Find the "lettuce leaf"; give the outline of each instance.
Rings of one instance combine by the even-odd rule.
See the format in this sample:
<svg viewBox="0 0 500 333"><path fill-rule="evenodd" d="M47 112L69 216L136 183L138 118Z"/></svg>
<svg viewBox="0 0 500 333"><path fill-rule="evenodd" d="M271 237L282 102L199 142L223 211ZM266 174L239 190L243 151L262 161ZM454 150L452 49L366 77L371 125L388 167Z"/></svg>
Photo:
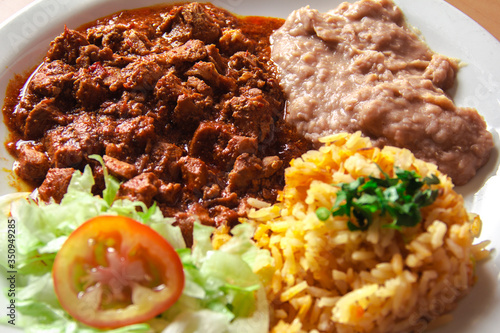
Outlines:
<svg viewBox="0 0 500 333"><path fill-rule="evenodd" d="M217 250L213 249L210 238L214 228L195 223L193 236L196 243L191 250L186 247L180 228L174 225L174 219L164 217L160 209L155 205L149 208L143 203L115 199L120 183L108 173L104 172L106 188L102 197L93 195L91 191L94 181L90 167L86 166L83 172L76 171L60 204L36 202L29 193L14 193L0 197L0 214L4 221L12 217L16 224L16 264L14 269L7 261L7 246L0 247L0 269L5 281L9 271L16 270L16 326L21 327L27 332L82 332L89 333L102 331L84 325L71 318L61 307L54 292L51 270L55 256L69 235L89 218L104 214L114 214L130 217L150 226L171 243L178 253L183 263L186 279L182 296L171 308L156 318L148 322L105 331L110 333L129 332L185 332L216 333L249 332L255 333L268 332L269 308L262 282L263 278L255 268L270 260L270 253L257 248L251 239L253 232L251 225L239 225L233 230L234 238ZM0 243L7 244L8 239L7 223L2 223L0 227ZM102 157L93 157L102 163Z"/></svg>

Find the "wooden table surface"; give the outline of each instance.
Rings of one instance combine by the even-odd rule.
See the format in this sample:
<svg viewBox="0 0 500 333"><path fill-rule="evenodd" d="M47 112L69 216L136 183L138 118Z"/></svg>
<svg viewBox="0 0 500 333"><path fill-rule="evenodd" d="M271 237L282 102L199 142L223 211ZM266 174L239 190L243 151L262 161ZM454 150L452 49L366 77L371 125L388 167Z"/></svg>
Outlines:
<svg viewBox="0 0 500 333"><path fill-rule="evenodd" d="M446 1L459 9L480 24L500 41L500 0L441 0ZM14 13L33 1L34 0L0 0L0 22L2 22Z"/></svg>
<svg viewBox="0 0 500 333"><path fill-rule="evenodd" d="M445 0L466 14L481 25L500 41L500 0Z"/></svg>

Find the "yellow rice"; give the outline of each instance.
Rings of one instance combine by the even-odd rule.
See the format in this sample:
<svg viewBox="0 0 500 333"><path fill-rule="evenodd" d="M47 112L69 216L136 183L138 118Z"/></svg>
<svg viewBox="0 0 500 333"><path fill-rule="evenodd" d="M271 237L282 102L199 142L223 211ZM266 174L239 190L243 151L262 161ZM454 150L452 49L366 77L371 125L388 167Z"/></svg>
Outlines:
<svg viewBox="0 0 500 333"><path fill-rule="evenodd" d="M276 333L315 332L420 332L427 328L429 322L451 310L459 299L463 297L474 283L474 262L487 257L486 242L473 245L475 238L479 236L481 222L478 216L467 213L462 197L455 192L449 178L439 172L435 165L416 159L410 151L392 147L374 148L368 139L356 133L335 135L321 139L325 145L316 151L310 151L292 162L285 174L286 184L277 204L271 206L257 201L249 201L255 208L250 210L248 222L256 225L255 240L260 247L269 250L274 261L274 273L266 288L272 308L271 331ZM361 176L383 177L375 162L392 177L395 167L412 170L424 177L434 174L440 178L440 194L435 202L422 210L423 221L415 227L407 227L400 231L380 227L389 220L376 219L367 231L350 231L347 227L347 217L331 217L323 223L314 214L318 207L333 207L338 189L330 184L352 181Z"/></svg>

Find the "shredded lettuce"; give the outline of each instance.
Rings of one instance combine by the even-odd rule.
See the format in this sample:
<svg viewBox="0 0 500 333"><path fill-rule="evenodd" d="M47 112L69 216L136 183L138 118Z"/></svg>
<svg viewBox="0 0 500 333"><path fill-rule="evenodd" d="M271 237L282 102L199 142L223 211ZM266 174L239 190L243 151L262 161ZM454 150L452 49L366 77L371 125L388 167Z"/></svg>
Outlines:
<svg viewBox="0 0 500 333"><path fill-rule="evenodd" d="M234 252L234 248L248 248L250 252L254 250L260 251L249 238L242 237L253 233L251 225L239 225L234 228L236 232L231 241L214 251L210 239L213 228L198 224L194 224L194 241L193 252L186 249L178 251L185 269L186 279L186 286L183 294L178 302L174 306L164 313L163 317L171 324L162 332L167 333L196 333L219 332L237 333L242 332L268 332L269 326L269 306L261 280L258 275L254 273L242 254Z"/></svg>
<svg viewBox="0 0 500 333"><path fill-rule="evenodd" d="M170 309L148 322L105 331L112 333L131 332L198 333L269 332L269 307L263 286L264 276L257 272L271 260L268 252L257 248L251 239L254 231L250 225L240 225L234 228L232 239L216 251L212 246L211 239L213 228L194 223L194 245L191 250L186 247L180 228L173 225L174 219L164 217L157 205L147 208L144 203L115 199L120 182L105 172L106 189L102 197L93 195L91 191L94 181L90 167L86 166L83 172L76 171L60 204L35 202L28 193L15 193L0 197L0 214L5 222L9 216L16 221L16 312L16 326L21 327L27 332L40 332L55 333L80 332L89 333L102 331L84 325L71 318L61 307L54 291L51 270L55 256L69 235L88 219L102 214L127 216L150 226L171 243L178 253L183 263L186 279L182 296ZM8 276L7 272L12 270L7 260L7 247L0 247L0 269L4 279ZM6 223L0 225L1 244L7 244L8 234ZM102 163L101 157L93 157Z"/></svg>

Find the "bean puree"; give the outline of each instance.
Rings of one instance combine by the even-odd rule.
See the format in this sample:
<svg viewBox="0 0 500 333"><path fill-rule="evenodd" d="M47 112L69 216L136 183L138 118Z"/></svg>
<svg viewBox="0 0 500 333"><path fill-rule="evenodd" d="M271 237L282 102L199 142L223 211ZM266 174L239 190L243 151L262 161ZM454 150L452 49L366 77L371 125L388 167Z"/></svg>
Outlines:
<svg viewBox="0 0 500 333"><path fill-rule="evenodd" d="M485 122L475 109L456 107L446 90L453 86L459 65L458 61L435 53L406 25L402 11L390 0L364 0L352 4L344 3L334 10L324 13L307 7L296 10L288 18L282 27L272 35L272 59L278 66L281 76L281 84L288 96L286 119L308 138L316 141L322 136L345 131L352 132L360 130L378 146L391 145L410 149L417 157L437 164L441 171L451 176L456 185L466 184L475 174L477 169L486 163L493 145L492 136L486 129Z"/></svg>

